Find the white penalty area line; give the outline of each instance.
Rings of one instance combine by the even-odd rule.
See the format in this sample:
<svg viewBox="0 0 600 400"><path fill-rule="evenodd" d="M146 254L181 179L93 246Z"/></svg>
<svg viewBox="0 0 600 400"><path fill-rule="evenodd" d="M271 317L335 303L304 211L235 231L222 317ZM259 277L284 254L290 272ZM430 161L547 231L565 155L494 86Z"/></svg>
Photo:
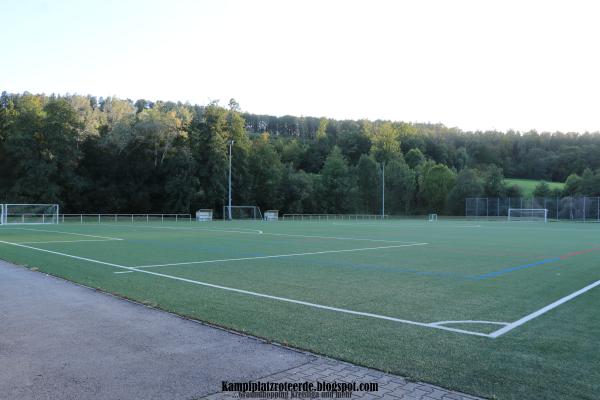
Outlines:
<svg viewBox="0 0 600 400"><path fill-rule="evenodd" d="M198 231L230 233L251 234L257 234L269 236L297 237L301 238L318 239L357 241L388 243L398 243L413 244L417 242L411 241L390 240L380 239L364 238L342 237L332 236L310 235L279 233L265 232L261 230L251 230L249 229L245 231L237 230L209 229L211 228L177 227L149 226L128 225L118 224L103 224L112 226L134 228L164 229L180 231Z"/></svg>
<svg viewBox="0 0 600 400"><path fill-rule="evenodd" d="M11 227L6 229L12 229L30 231L38 232L55 233L59 233L68 235L72 235L85 237L89 237L98 239L111 240L124 240L120 238L101 236L93 235L77 233L61 231L53 230L40 229L26 228L16 228ZM46 242L26 242L29 243L50 243L51 241ZM67 242L65 241L55 241L58 242Z"/></svg>
<svg viewBox="0 0 600 400"><path fill-rule="evenodd" d="M317 255L337 253L368 251L377 250L398 248L427 245L429 243L415 243L409 244L387 246L373 247L352 249L332 250L314 252L294 253L262 256L248 257L210 260L206 260L185 262L136 266L133 268L149 268L171 266L177 266L190 265L214 263L240 261L266 259L292 257Z"/></svg>
<svg viewBox="0 0 600 400"><path fill-rule="evenodd" d="M135 225L122 224L110 223L103 223L100 225L106 225L118 227L138 228L159 229L163 229L179 231L199 231L214 232L229 233L252 234L263 234L263 230L244 228L239 228L238 230L224 229L201 228L193 227L190 228L186 227L153 226Z"/></svg>

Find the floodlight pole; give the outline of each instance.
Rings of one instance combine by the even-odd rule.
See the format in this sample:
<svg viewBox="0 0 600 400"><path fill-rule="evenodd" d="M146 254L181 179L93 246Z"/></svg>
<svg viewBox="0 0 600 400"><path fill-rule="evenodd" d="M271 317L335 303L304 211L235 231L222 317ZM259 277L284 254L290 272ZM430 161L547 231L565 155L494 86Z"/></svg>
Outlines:
<svg viewBox="0 0 600 400"><path fill-rule="evenodd" d="M382 221L385 217L385 162L382 161L382 206L381 210L382 216Z"/></svg>
<svg viewBox="0 0 600 400"><path fill-rule="evenodd" d="M230 220L232 219L231 215L232 199L232 147L234 143L234 140L230 140L228 141L229 151L229 165L228 186L228 219Z"/></svg>

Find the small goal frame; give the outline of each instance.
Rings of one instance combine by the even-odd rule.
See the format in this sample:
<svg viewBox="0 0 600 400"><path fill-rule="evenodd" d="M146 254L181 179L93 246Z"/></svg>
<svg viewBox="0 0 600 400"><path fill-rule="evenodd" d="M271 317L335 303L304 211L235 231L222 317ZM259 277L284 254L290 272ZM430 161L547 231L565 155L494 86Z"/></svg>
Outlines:
<svg viewBox="0 0 600 400"><path fill-rule="evenodd" d="M542 208L508 208L507 220L510 222L542 222L540 221L547 222L548 220L548 209ZM517 216L512 215L517 212L526 214L525 215ZM538 213L541 215L535 216L534 214Z"/></svg>
<svg viewBox="0 0 600 400"><path fill-rule="evenodd" d="M433 213L428 215L428 221L431 222L436 222L438 218L438 215L435 213Z"/></svg>
<svg viewBox="0 0 600 400"><path fill-rule="evenodd" d="M239 219L248 220L262 220L263 216L259 207L250 205L240 205L236 206L223 206L223 220L235 220L233 219L241 220ZM245 210L249 211L249 216L245 218L232 218L232 211L236 210Z"/></svg>

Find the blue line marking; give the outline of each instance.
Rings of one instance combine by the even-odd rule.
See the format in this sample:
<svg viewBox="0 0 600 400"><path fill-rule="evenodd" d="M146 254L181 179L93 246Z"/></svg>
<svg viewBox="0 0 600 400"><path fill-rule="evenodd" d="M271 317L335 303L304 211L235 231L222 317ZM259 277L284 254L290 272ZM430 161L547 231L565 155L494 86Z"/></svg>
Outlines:
<svg viewBox="0 0 600 400"><path fill-rule="evenodd" d="M473 279L479 280L497 277L503 275L516 271L533 267L549 263L555 262L561 260L560 256L552 258L546 259L531 263L513 267L508 268L492 272L473 277Z"/></svg>

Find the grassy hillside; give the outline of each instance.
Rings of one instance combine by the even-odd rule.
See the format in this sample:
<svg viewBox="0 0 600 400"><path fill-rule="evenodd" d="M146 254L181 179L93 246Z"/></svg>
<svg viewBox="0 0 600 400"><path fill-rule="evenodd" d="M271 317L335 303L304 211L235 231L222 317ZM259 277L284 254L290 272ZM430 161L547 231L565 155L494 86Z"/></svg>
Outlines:
<svg viewBox="0 0 600 400"><path fill-rule="evenodd" d="M531 197L536 186L541 182L540 180L520 179L506 178L504 182L508 185L515 185L520 186L522 190L525 197ZM547 182L551 189L559 188L557 189L563 189L565 183L557 182Z"/></svg>

